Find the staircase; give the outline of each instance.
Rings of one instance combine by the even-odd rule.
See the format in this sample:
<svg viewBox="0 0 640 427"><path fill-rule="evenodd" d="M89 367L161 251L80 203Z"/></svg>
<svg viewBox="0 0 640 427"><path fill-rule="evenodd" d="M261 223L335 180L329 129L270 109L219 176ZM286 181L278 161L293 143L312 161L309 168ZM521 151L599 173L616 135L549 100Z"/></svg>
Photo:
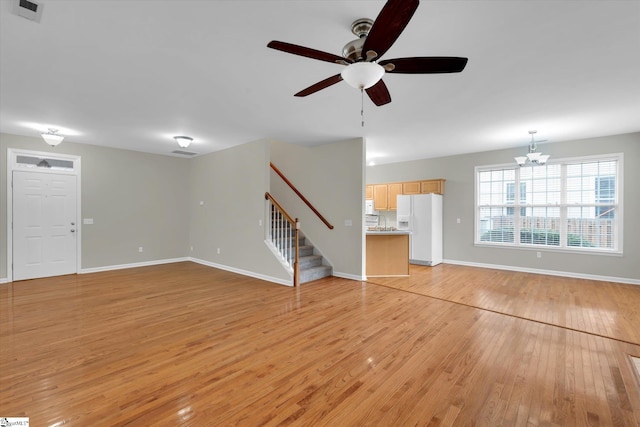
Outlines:
<svg viewBox="0 0 640 427"><path fill-rule="evenodd" d="M269 226L267 231L266 242L283 264L293 275L293 286L317 280L325 277L332 276L333 272L332 268L320 253L304 235L300 229L300 224L298 218L293 219L267 191L265 195L266 205L266 211L269 218ZM323 220L330 230L334 227L323 219ZM296 274L296 259L298 269Z"/></svg>
<svg viewBox="0 0 640 427"><path fill-rule="evenodd" d="M328 265L324 264L324 260L323 256L315 253L315 248L304 236L301 231L299 234L299 254L300 276L300 283L305 283L327 277L332 275L332 267Z"/></svg>

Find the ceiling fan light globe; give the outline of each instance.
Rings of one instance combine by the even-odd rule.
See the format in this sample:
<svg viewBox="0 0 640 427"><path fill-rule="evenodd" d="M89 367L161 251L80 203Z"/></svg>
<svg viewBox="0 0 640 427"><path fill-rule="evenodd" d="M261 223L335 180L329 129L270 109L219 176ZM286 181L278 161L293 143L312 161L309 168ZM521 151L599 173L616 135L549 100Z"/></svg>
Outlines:
<svg viewBox="0 0 640 427"><path fill-rule="evenodd" d="M383 76L385 72L384 68L378 64L370 62L359 62L348 65L342 72L341 76L351 87L362 90L367 89L375 85Z"/></svg>

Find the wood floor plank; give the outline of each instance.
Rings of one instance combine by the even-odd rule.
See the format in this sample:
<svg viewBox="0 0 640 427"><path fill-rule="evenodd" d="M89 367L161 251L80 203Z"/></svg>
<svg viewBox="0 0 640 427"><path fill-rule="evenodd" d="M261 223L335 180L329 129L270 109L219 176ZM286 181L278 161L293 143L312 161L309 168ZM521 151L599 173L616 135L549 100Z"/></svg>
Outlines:
<svg viewBox="0 0 640 427"><path fill-rule="evenodd" d="M601 289L592 282L456 266L414 269L412 278L378 284L330 278L290 288L186 262L149 267L0 284L0 416L28 416L32 425L99 426L125 425L184 426L236 425L407 426L485 425L490 426L637 426L640 419L640 381L627 354L640 355L639 334L632 324L639 319L640 287L604 283Z"/></svg>
<svg viewBox="0 0 640 427"><path fill-rule="evenodd" d="M410 265L410 277L395 277L391 278L377 277L368 280L373 283L436 298L576 330L612 338L640 345L640 312L638 305L640 286L635 285L516 272L443 264L433 267Z"/></svg>

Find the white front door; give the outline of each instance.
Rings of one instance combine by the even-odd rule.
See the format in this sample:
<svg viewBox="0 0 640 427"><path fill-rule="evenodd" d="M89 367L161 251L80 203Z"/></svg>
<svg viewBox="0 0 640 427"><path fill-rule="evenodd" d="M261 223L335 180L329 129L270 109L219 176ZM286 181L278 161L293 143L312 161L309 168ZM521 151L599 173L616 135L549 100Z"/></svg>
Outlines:
<svg viewBox="0 0 640 427"><path fill-rule="evenodd" d="M71 175L13 170L13 280L21 280L44 277L77 273L77 236L76 175Z"/></svg>

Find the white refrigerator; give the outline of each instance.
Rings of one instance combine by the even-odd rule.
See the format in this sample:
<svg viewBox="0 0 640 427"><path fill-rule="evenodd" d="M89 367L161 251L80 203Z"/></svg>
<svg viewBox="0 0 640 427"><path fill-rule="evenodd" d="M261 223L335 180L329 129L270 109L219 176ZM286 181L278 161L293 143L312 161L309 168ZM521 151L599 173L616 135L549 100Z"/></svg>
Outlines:
<svg viewBox="0 0 640 427"><path fill-rule="evenodd" d="M397 195L397 229L411 231L410 240L410 263L432 266L442 263L443 253L443 202L442 195L433 194L407 195Z"/></svg>

